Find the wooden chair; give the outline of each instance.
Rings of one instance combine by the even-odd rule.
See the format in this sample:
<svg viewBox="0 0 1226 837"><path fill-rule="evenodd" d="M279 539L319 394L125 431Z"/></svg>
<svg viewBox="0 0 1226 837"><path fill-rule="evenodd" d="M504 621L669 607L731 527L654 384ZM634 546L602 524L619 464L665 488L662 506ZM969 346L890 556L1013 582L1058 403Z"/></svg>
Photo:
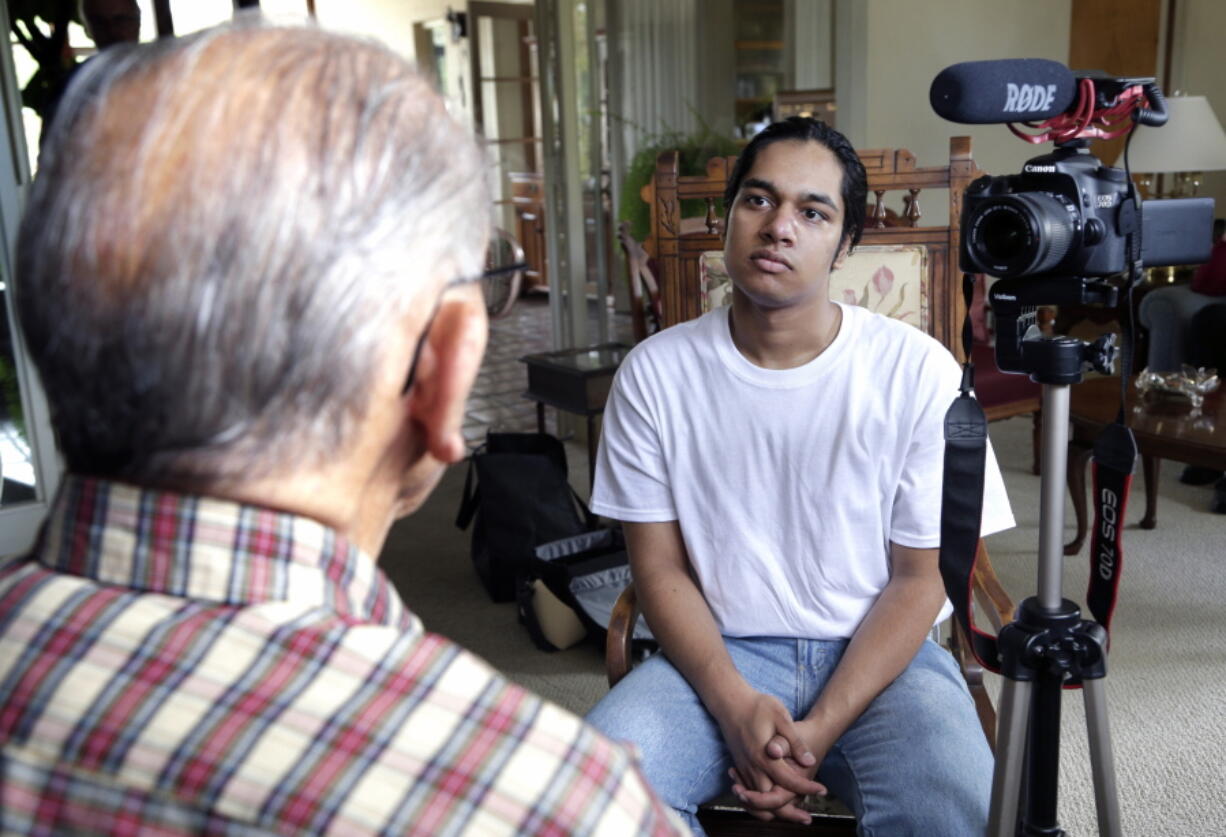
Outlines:
<svg viewBox="0 0 1226 837"><path fill-rule="evenodd" d="M629 221L622 221L618 228L618 237L627 268L627 279L630 293L633 336L637 343L661 328L661 313L659 287L650 264L650 256L643 247L631 234Z"/></svg>
<svg viewBox="0 0 1226 837"><path fill-rule="evenodd" d="M872 204L860 248L903 245L922 248L925 255L923 291L927 296L920 302L932 316L922 327L962 358L958 338L964 312L957 261L962 193L971 180L981 173L972 163L969 137L952 138L949 165L917 168L913 154L904 149L867 150L859 153L868 173ZM717 156L708 162L706 175L679 176L677 152L665 152L659 156L654 177L640 192L651 208L651 233L645 248L656 258L665 327L693 318L702 313L699 265L703 252L722 250L723 188L737 158ZM950 223L943 226L920 226L920 197L923 189L947 189ZM698 200L706 207L705 228L697 232L684 232L680 209L682 200ZM899 222L887 225L886 194L905 193Z"/></svg>
<svg viewBox="0 0 1226 837"><path fill-rule="evenodd" d="M523 247L528 268L523 277L525 290L545 292L548 288L548 268L546 254L544 214L545 204L543 176L537 172L510 172L508 176L511 186L511 200L516 218L515 236Z"/></svg>
<svg viewBox="0 0 1226 837"><path fill-rule="evenodd" d="M873 202L861 244L842 270L832 275L831 293L897 317L925 330L962 358L960 334L965 311L957 262L962 195L966 185L979 174L971 159L969 137L953 137L948 165L920 168L906 149L860 151L867 173ZM659 156L655 176L640 192L651 207L652 226L647 249L654 251L658 272L664 327L688 320L721 303L729 282L722 271L722 197L735 157L711 159L703 176L679 176L676 151ZM703 807L698 814L709 834L743 834L800 829L809 834L854 833L854 822L846 814L824 813L819 806L812 828L777 822L767 826L751 818L729 797ZM610 621L605 662L610 686L626 675L633 662L632 635L639 613L633 583L620 597ZM971 691L987 741L995 749L995 712L983 683L983 673L956 623L948 641ZM1013 618L1013 604L997 578L981 541L973 586L976 603L996 630ZM921 227L920 193L925 189L948 189L949 224ZM707 210L698 230L680 217L681 200L698 200ZM888 222L886 194L903 191L902 212Z"/></svg>

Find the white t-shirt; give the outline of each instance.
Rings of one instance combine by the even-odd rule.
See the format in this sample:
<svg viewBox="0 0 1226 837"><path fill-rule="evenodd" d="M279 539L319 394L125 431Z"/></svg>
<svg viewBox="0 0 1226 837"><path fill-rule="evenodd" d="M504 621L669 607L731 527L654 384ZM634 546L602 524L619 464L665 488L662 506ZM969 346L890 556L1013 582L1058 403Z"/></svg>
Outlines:
<svg viewBox="0 0 1226 837"><path fill-rule="evenodd" d="M731 340L727 307L660 332L635 347L622 362L606 405L592 503L593 510L612 519L637 522L678 521L699 586L724 636L849 638L881 592L890 576L889 542L918 549L939 547L945 413L958 392L961 368L942 345L916 328L856 306L842 305L842 324L834 341L812 362L786 370L768 370L746 360ZM986 535L1015 525L999 468L988 448L982 533Z"/></svg>

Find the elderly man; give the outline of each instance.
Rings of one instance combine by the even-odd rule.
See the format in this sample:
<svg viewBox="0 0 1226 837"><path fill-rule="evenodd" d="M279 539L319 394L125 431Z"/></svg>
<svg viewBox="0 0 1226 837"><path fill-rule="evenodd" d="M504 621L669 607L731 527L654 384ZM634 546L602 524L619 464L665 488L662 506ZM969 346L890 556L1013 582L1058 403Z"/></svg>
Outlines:
<svg viewBox="0 0 1226 837"><path fill-rule="evenodd" d="M674 834L679 827L643 781L630 755L571 716L526 693L456 646L431 634L404 608L374 561L392 520L419 507L446 465L464 457L461 412L485 346L485 313L478 289L458 279L479 273L488 232L482 154L422 80L385 48L309 29L279 29L248 23L144 47L110 50L83 70L63 102L20 231L17 277L21 323L47 392L68 473L32 555L0 566L0 833Z"/></svg>

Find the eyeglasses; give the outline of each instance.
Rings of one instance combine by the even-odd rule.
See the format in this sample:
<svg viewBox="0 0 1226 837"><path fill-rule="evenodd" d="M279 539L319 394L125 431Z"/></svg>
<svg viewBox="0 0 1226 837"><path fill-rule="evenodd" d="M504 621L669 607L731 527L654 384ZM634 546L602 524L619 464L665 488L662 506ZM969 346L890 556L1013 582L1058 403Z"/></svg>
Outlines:
<svg viewBox="0 0 1226 837"><path fill-rule="evenodd" d="M420 336L416 345L404 387L401 394L407 394L415 382L416 372L422 348L431 331L441 305L442 296L450 289L478 282L488 285L491 280L516 273L525 270L528 266L526 262L517 262L489 269L477 276L461 277L453 279L445 284L430 316Z"/></svg>

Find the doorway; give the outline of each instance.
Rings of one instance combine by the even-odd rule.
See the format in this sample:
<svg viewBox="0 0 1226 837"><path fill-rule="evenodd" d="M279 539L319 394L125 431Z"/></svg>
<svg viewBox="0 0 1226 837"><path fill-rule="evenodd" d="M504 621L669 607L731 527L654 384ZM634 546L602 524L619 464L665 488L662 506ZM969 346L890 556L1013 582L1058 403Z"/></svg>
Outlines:
<svg viewBox="0 0 1226 837"><path fill-rule="evenodd" d="M3 112L0 116L0 557L18 554L30 546L59 482L60 468L46 403L37 375L20 339L13 303L13 259L24 190L30 179L30 167L12 39L8 36L0 53L0 89ZM5 33L11 32L8 5L0 6L0 25ZM32 132L37 138L37 124Z"/></svg>

